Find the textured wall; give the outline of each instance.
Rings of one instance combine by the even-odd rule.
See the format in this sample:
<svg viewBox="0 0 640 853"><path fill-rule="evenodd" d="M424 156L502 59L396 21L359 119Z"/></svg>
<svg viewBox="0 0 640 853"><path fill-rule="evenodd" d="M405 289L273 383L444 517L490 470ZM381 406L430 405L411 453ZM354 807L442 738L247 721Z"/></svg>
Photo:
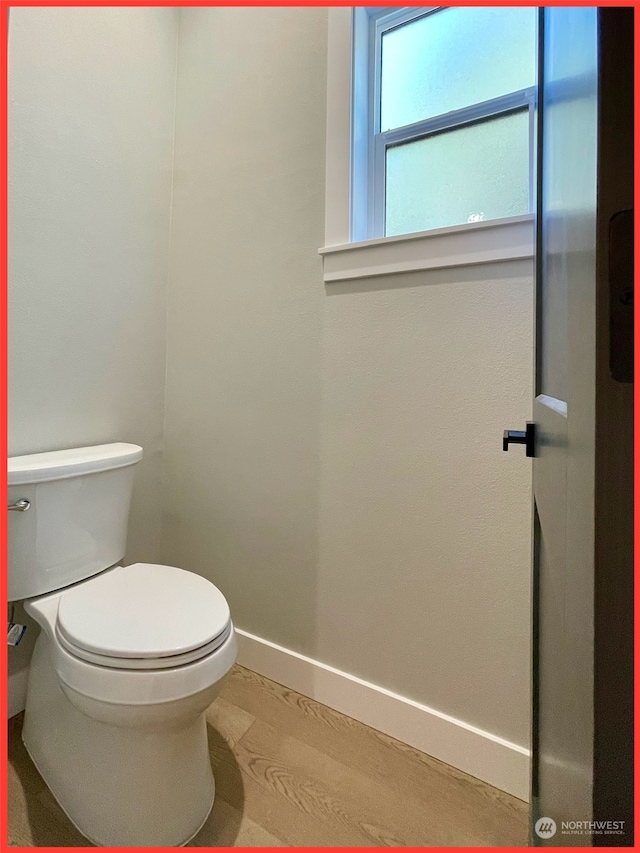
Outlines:
<svg viewBox="0 0 640 853"><path fill-rule="evenodd" d="M502 453L502 430L525 423L531 412L532 263L509 263L378 278L367 282L327 285L324 316L323 401L321 444L320 543L317 579L315 654L319 659L522 745L528 745L531 465L522 452Z"/></svg>
<svg viewBox="0 0 640 853"><path fill-rule="evenodd" d="M132 556L155 556L159 527L159 493L165 361L165 296L167 275L175 79L176 14L174 9L96 8L13 8L10 25L9 207L10 211L9 330L9 439L11 455L117 440L139 442L147 453L138 471L130 540Z"/></svg>
<svg viewBox="0 0 640 853"><path fill-rule="evenodd" d="M165 427L165 512L163 522L163 559L196 570L216 580L230 600L236 623L294 647L308 647L313 631L317 554L317 513L319 482L320 370L322 311L321 260L317 253L323 220L326 50L326 9L241 9L215 8L181 10L168 327L167 400Z"/></svg>
<svg viewBox="0 0 640 853"><path fill-rule="evenodd" d="M521 425L531 414L532 264L521 262L324 287L317 250L323 243L326 70L326 9L194 9L181 10L171 271L169 289L163 544L163 559L205 574L224 590L240 628L333 665L524 745L528 740L530 465L522 454L501 452L501 430Z"/></svg>
<svg viewBox="0 0 640 853"><path fill-rule="evenodd" d="M171 180L177 14L175 10L134 8L12 8L9 39L9 446L11 455L119 440L136 442L145 447L145 458L138 469L130 529L130 559L156 559L159 535L162 425L164 399L166 291ZM29 649L27 642L11 655L12 669L20 668Z"/></svg>

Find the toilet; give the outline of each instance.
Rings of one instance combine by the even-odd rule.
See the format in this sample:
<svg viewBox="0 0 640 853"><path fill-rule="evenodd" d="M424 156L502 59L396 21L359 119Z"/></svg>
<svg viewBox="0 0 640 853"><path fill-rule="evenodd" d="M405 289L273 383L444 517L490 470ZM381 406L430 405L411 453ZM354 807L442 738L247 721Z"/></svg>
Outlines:
<svg viewBox="0 0 640 853"><path fill-rule="evenodd" d="M98 846L183 846L205 823L214 802L215 785L208 750L205 714L236 658L236 639L227 602L221 592L205 578L176 567L142 563L123 566L134 471L144 452L135 444L115 443L10 458L8 468L9 502L9 601L24 600L25 610L41 627L31 662L22 737L28 753L60 806L83 835Z"/></svg>

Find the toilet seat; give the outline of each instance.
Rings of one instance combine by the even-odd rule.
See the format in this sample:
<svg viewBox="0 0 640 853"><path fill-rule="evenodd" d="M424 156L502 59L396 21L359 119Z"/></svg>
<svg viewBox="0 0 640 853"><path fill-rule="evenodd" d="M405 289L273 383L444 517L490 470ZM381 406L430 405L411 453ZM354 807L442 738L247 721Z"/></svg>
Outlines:
<svg viewBox="0 0 640 853"><path fill-rule="evenodd" d="M82 582L75 587L56 591L24 602L25 610L40 626L51 641L50 652L53 665L64 691L67 687L78 694L99 702L137 706L159 705L179 700L207 689L224 677L236 660L237 644L233 623L229 620L226 637L218 648L188 663L174 665L174 656L165 656L163 665L156 668L129 669L111 658L106 665L82 659L78 653L79 646L69 651L63 644L57 627L58 613L62 598L74 590L93 584L101 575ZM120 571L121 566L106 571L105 575Z"/></svg>
<svg viewBox="0 0 640 853"><path fill-rule="evenodd" d="M152 670L165 669L185 665L199 660L217 650L229 637L231 630L230 621L222 634L203 646L186 653L166 656L159 658L118 658L94 653L75 645L64 636L58 625L56 625L56 636L62 647L77 658L99 666L133 670Z"/></svg>
<svg viewBox="0 0 640 853"><path fill-rule="evenodd" d="M228 639L231 629L229 607L222 593L210 582L198 575L176 567L139 563L106 572L65 591L59 597L55 629L56 639L67 652L94 665L118 669L143 670L172 668L191 663L211 654Z"/></svg>

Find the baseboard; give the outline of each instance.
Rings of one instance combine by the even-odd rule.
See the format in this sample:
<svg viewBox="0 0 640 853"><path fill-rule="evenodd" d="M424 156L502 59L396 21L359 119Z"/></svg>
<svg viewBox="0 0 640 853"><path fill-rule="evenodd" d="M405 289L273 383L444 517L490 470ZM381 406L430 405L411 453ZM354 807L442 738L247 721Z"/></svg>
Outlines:
<svg viewBox="0 0 640 853"><path fill-rule="evenodd" d="M8 717L11 718L25 709L29 668L28 666L23 669L9 675L8 680Z"/></svg>
<svg viewBox="0 0 640 853"><path fill-rule="evenodd" d="M239 648L238 663L403 742L525 801L529 800L529 750L464 722L313 659L236 628ZM8 716L12 717L25 709L29 667L9 675L8 683Z"/></svg>
<svg viewBox="0 0 640 853"><path fill-rule="evenodd" d="M238 663L252 670L380 731L523 800L529 800L529 750L433 709L315 660L253 635L237 628L239 650Z"/></svg>

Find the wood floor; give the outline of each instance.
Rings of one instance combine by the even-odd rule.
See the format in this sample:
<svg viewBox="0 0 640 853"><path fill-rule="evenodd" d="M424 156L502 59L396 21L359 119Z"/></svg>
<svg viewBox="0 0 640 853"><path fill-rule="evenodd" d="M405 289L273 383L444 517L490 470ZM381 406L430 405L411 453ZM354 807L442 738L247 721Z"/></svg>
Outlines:
<svg viewBox="0 0 640 853"><path fill-rule="evenodd" d="M208 711L209 744L216 781L216 802L207 823L189 846L301 846L526 846L528 805L380 733L237 665L226 680L221 694ZM20 737L22 714L9 720L9 845L14 846L90 846L67 819L28 758Z"/></svg>

